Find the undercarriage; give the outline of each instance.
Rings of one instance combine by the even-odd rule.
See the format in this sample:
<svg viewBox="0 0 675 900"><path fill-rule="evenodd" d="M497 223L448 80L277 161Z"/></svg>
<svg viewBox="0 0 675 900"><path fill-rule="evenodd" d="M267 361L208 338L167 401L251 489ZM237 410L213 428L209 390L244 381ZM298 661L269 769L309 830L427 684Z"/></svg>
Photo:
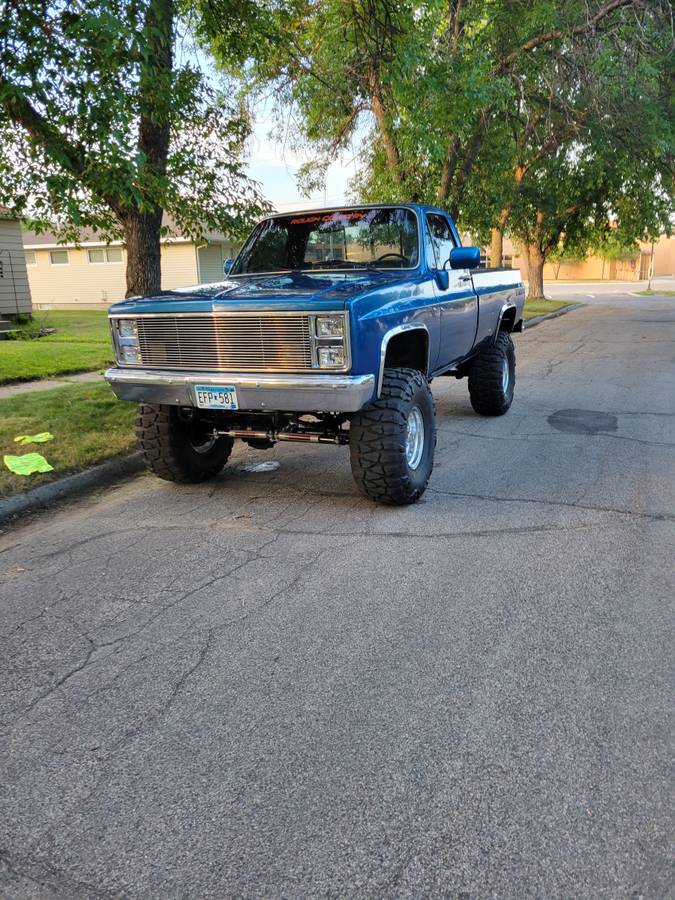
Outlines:
<svg viewBox="0 0 675 900"><path fill-rule="evenodd" d="M313 415L276 412L267 414L253 413L226 413L201 411L189 408L181 411L184 416L197 416L203 432L214 436L241 439L254 449L270 449L277 441L287 441L343 445L349 443L349 428L345 426L348 421L348 416L330 413Z"/></svg>

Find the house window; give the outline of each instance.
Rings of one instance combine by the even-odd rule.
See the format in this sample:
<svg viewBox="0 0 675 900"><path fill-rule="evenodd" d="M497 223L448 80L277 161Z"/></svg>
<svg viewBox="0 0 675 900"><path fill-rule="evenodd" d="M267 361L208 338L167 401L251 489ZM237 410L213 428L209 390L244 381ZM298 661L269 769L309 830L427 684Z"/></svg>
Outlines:
<svg viewBox="0 0 675 900"><path fill-rule="evenodd" d="M53 265L67 265L69 262L69 256L67 250L50 250L49 253L50 263Z"/></svg>
<svg viewBox="0 0 675 900"><path fill-rule="evenodd" d="M25 260L27 266L31 266L36 265L36 255L35 251L31 250L25 250Z"/></svg>
<svg viewBox="0 0 675 900"><path fill-rule="evenodd" d="M87 250L88 260L89 264L117 263L122 262L122 250L118 247L109 247L107 248L93 248Z"/></svg>

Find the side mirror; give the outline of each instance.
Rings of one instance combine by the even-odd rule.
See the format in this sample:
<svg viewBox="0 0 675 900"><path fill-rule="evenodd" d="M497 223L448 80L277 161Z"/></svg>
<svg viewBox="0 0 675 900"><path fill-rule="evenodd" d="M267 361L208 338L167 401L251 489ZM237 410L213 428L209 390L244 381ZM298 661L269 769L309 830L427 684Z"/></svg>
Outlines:
<svg viewBox="0 0 675 900"><path fill-rule="evenodd" d="M234 262L234 258L227 258L223 264L223 271L225 275L229 274L233 266Z"/></svg>
<svg viewBox="0 0 675 900"><path fill-rule="evenodd" d="M449 258L450 268L455 269L478 268L480 264L480 248L473 246L468 246L464 247L457 247L452 250Z"/></svg>

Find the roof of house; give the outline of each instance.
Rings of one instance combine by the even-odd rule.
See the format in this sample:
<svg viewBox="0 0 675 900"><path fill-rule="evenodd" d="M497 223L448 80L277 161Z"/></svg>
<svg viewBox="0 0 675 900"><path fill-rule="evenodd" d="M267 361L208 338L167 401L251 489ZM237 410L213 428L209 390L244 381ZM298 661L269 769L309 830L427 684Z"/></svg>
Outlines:
<svg viewBox="0 0 675 900"><path fill-rule="evenodd" d="M124 241L118 240L109 242L103 239L100 233L88 228L82 228L77 242L71 241L63 242L55 232L47 231L39 233L26 229L22 229L24 248L33 249L47 249L59 247L94 246L104 246L109 243L113 245L122 245ZM174 221L165 212L162 224L170 228L172 233L161 239L163 243L193 243L193 239L186 235L181 234ZM207 231L204 235L205 240L211 242L228 242L232 241L224 233L215 231Z"/></svg>

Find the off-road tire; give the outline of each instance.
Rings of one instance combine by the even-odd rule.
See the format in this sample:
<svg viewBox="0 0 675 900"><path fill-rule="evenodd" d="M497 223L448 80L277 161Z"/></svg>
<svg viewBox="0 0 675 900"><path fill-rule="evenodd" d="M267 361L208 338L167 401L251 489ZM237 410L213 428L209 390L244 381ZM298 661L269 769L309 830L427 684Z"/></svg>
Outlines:
<svg viewBox="0 0 675 900"><path fill-rule="evenodd" d="M201 451L195 449L195 426L186 415L186 411L176 406L148 404L139 404L136 421L136 436L147 468L156 475L164 480L181 483L199 483L215 477L225 465L232 451L233 439L219 436L209 448Z"/></svg>
<svg viewBox="0 0 675 900"><path fill-rule="evenodd" d="M370 499L387 505L404 505L416 502L425 491L433 468L436 434L434 399L426 377L418 370L406 368L387 368L384 373L381 396L352 416L350 424L350 453L352 472L359 490ZM420 411L423 424L424 439L419 462L414 468L410 467L406 453L408 418L413 409Z"/></svg>
<svg viewBox="0 0 675 900"><path fill-rule="evenodd" d="M494 344L481 350L470 364L468 379L470 401L475 412L482 415L491 416L503 415L510 407L513 399L515 383L515 349L510 335L504 331L500 331ZM508 374L508 382L505 388L504 381L505 370Z"/></svg>

